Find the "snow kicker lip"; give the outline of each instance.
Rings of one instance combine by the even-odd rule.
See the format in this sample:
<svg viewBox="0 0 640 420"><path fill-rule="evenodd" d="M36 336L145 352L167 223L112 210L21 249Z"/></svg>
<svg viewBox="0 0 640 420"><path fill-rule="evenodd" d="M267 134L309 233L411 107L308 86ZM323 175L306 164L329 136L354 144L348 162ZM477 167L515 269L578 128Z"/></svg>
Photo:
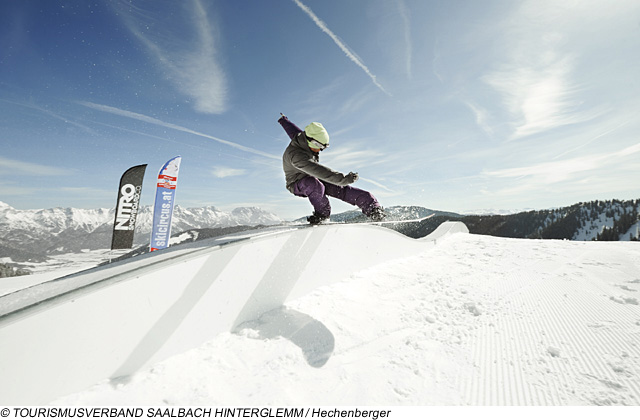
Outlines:
<svg viewBox="0 0 640 420"><path fill-rule="evenodd" d="M258 231L250 231L237 233L218 238L176 246L150 254L144 254L134 258L105 266L92 268L58 278L1 296L0 297L0 325L8 319L14 319L36 307L40 310L49 305L53 305L56 300L66 295L73 295L107 286L123 280L149 268L159 269L168 264L183 260L197 257L203 253L207 253L214 249L234 244L241 241L254 240L272 235L280 234L301 228L318 227L315 225L304 224L300 225L288 225L265 228ZM435 242L440 238L452 233L468 233L466 226L459 222L445 222L429 235L420 241ZM396 221L345 223L328 223L333 226L364 225L379 225L383 223L411 223L428 219L434 215L430 215L424 218ZM123 264L128 268L122 269Z"/></svg>

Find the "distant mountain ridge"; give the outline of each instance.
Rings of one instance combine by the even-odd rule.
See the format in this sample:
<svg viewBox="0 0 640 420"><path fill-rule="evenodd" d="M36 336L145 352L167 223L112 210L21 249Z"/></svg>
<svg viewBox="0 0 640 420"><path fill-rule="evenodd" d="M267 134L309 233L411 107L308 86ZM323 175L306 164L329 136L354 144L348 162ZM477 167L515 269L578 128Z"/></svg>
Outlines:
<svg viewBox="0 0 640 420"><path fill-rule="evenodd" d="M555 209L530 211L506 215L470 215L453 217L437 215L417 225L399 226L395 229L411 237L422 237L434 230L439 224L446 220L461 221L469 228L470 233L512 238L551 239L561 239L581 241L637 241L640 236L640 199L622 201L618 200L596 201L575 204L571 206Z"/></svg>
<svg viewBox="0 0 640 420"><path fill-rule="evenodd" d="M419 218L435 213L434 217L419 223L386 225L410 237L424 237L446 220L465 222L471 233L516 238L565 239L586 241L595 240L636 241L640 236L640 199L623 201L615 200L587 202L557 209L528 211L515 214L497 215L465 215L434 210L418 206L393 206L386 209L390 219L397 220ZM66 208L35 210L17 210L0 201L0 262L46 261L48 255L78 252L85 249L109 249L115 209L93 209L89 210ZM256 226L284 224L284 220L273 214L255 207L242 207L227 213L214 207L188 208L176 206L172 226L172 238L182 233L190 235L195 240L209 237L236 227L243 230ZM150 206L144 206L139 213L134 244L134 248L148 243L151 226L152 210ZM363 218L360 211L349 211L331 216L332 221L355 221Z"/></svg>
<svg viewBox="0 0 640 420"><path fill-rule="evenodd" d="M47 255L76 252L86 249L110 249L115 209L89 209L59 208L35 210L18 210L0 201L0 259L10 259L14 261L44 261ZM176 205L172 221L172 232L176 233L196 228L216 228L240 226L272 225L282 223L282 219L274 214L256 207L241 207L228 212L220 210L212 206L197 208L186 208ZM139 245L149 242L153 212L152 206L143 206L138 214L134 244Z"/></svg>

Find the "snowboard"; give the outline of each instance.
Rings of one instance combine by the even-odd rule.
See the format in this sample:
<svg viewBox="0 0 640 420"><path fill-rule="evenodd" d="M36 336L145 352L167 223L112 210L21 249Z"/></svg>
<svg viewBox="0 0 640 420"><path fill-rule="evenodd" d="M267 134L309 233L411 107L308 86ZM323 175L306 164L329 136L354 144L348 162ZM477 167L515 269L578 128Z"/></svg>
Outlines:
<svg viewBox="0 0 640 420"><path fill-rule="evenodd" d="M419 218L398 220L391 220L373 221L369 220L336 222L329 221L320 223L321 225L324 224L359 224L380 225L384 225L410 223L415 223L423 221L432 217L436 214L434 213L427 216Z"/></svg>
<svg viewBox="0 0 640 420"><path fill-rule="evenodd" d="M371 225L396 225L408 223L417 223L428 219L436 215L433 213L427 216L419 218L398 220L387 220L377 221L365 220L343 221L335 221L327 220L317 224L304 223L291 225L292 226L309 226L338 225L364 224Z"/></svg>

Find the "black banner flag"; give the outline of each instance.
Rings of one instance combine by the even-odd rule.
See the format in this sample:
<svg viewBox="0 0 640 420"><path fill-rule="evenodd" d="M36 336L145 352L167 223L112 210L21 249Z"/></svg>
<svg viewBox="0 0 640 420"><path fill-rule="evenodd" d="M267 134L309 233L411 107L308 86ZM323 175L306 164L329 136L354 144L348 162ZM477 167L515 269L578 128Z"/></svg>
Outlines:
<svg viewBox="0 0 640 420"><path fill-rule="evenodd" d="M132 249L135 227L145 170L147 165L145 164L132 167L126 171L121 177L117 200L113 232L111 249Z"/></svg>

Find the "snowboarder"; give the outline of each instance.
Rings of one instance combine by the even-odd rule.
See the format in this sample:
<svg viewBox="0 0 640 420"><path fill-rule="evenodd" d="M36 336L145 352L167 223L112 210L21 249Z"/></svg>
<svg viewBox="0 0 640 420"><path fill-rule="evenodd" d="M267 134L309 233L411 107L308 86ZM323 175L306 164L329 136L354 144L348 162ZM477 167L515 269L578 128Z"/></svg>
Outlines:
<svg viewBox="0 0 640 420"><path fill-rule="evenodd" d="M304 131L282 114L278 121L290 138L291 142L283 154L283 165L286 181L286 188L296 196L308 198L314 209L313 214L306 219L312 224L317 224L329 218L332 210L327 196L334 197L360 208L365 215L374 221L384 220L385 214L377 199L369 192L349 185L358 180L358 173L350 172L346 175L335 171L319 163L319 152L329 147L329 135L321 123L313 122L306 126Z"/></svg>

